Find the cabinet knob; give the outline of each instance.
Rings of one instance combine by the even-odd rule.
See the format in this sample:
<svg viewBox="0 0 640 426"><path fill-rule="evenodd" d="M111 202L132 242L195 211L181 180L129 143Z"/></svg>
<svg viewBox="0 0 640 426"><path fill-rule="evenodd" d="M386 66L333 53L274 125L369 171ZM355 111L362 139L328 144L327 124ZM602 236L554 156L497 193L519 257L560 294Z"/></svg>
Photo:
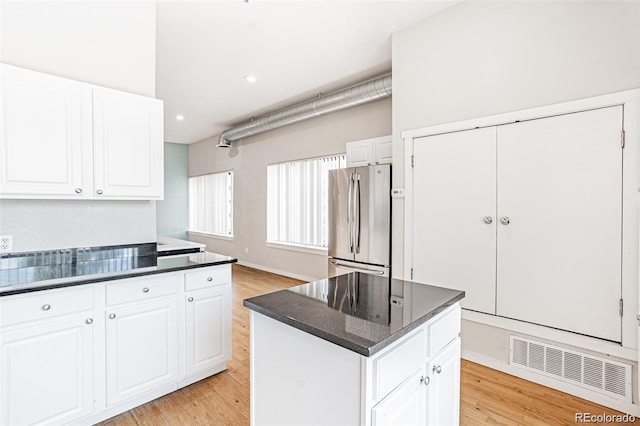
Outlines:
<svg viewBox="0 0 640 426"><path fill-rule="evenodd" d="M80 194L82 193L82 188L76 188L75 191L75 193Z"/></svg>
<svg viewBox="0 0 640 426"><path fill-rule="evenodd" d="M102 195L103 194L103 190L99 189L95 192L99 195Z"/></svg>
<svg viewBox="0 0 640 426"><path fill-rule="evenodd" d="M111 313L109 316L110 319L114 319L116 318L116 314L115 313Z"/></svg>
<svg viewBox="0 0 640 426"><path fill-rule="evenodd" d="M147 287L146 287L141 290L145 293L148 293L149 292L149 288Z"/></svg>
<svg viewBox="0 0 640 426"><path fill-rule="evenodd" d="M422 376L420 379L420 383L425 385L429 385L430 381L430 378L427 376Z"/></svg>
<svg viewBox="0 0 640 426"><path fill-rule="evenodd" d="M442 367L439 365L434 365L432 369L432 371L438 374L440 374L442 371Z"/></svg>
<svg viewBox="0 0 640 426"><path fill-rule="evenodd" d="M485 216L483 219L483 223L487 224L488 225L492 223L492 221L493 221L491 216Z"/></svg>
<svg viewBox="0 0 640 426"><path fill-rule="evenodd" d="M91 318L89 318L85 320L86 324L90 324L89 325L93 323L93 319Z"/></svg>
<svg viewBox="0 0 640 426"><path fill-rule="evenodd" d="M43 305L41 309L44 311L47 311L51 309L51 305L47 304Z"/></svg>
<svg viewBox="0 0 640 426"><path fill-rule="evenodd" d="M503 225L509 225L510 221L510 218L505 216L500 219L500 223Z"/></svg>
<svg viewBox="0 0 640 426"><path fill-rule="evenodd" d="M207 277L207 281L210 282L214 279L211 277Z"/></svg>
<svg viewBox="0 0 640 426"><path fill-rule="evenodd" d="M193 297L189 297L188 300L188 302L193 302L194 300L194 298Z"/></svg>

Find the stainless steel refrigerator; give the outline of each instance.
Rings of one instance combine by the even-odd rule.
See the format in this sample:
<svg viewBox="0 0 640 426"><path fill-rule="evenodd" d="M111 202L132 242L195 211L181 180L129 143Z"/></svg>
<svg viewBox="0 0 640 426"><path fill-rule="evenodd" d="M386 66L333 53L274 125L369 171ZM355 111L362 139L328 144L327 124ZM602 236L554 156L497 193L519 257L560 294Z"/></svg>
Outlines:
<svg viewBox="0 0 640 426"><path fill-rule="evenodd" d="M365 272L390 277L391 247L391 165L377 165L377 166L359 167L334 170L329 172L329 210L328 267L329 277L353 271Z"/></svg>

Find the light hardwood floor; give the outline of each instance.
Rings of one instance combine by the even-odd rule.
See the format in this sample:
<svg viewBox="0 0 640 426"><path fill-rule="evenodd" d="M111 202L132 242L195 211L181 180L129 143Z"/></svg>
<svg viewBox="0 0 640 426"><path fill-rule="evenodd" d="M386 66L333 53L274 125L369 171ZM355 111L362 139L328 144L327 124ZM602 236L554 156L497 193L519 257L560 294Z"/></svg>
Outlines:
<svg viewBox="0 0 640 426"><path fill-rule="evenodd" d="M233 264L233 307L232 314L233 358L226 371L196 383L103 422L102 426L159 425L249 425L249 312L242 305L243 299L297 285L301 281ZM610 409L552 389L542 386L463 360L461 378L461 425L468 426L488 424L495 425L566 425L575 424L575 413L610 414L621 414Z"/></svg>

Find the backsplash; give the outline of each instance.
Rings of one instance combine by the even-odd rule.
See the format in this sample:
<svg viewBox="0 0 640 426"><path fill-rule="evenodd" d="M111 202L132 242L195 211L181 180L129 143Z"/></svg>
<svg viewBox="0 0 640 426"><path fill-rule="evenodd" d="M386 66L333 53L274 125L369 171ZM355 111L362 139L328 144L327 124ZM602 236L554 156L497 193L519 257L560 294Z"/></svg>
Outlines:
<svg viewBox="0 0 640 426"><path fill-rule="evenodd" d="M0 255L0 287L33 282L68 278L86 275L127 271L140 268L153 267L157 266L157 251L156 242L150 243L123 245L74 248L34 252L12 253Z"/></svg>

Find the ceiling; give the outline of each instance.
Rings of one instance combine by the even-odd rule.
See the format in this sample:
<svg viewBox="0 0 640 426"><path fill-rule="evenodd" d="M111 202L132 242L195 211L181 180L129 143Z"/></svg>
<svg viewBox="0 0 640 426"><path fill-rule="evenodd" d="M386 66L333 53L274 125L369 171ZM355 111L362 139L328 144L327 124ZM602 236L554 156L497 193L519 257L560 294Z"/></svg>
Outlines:
<svg viewBox="0 0 640 426"><path fill-rule="evenodd" d="M308 1L233 0L200 2L190 1L157 2L156 97L165 101L165 141L177 143L193 143L218 134L236 124L278 108L378 75L391 69L391 34L456 3L451 1ZM253 74L257 80L252 84L243 78ZM176 115L184 115L183 121L176 120Z"/></svg>

